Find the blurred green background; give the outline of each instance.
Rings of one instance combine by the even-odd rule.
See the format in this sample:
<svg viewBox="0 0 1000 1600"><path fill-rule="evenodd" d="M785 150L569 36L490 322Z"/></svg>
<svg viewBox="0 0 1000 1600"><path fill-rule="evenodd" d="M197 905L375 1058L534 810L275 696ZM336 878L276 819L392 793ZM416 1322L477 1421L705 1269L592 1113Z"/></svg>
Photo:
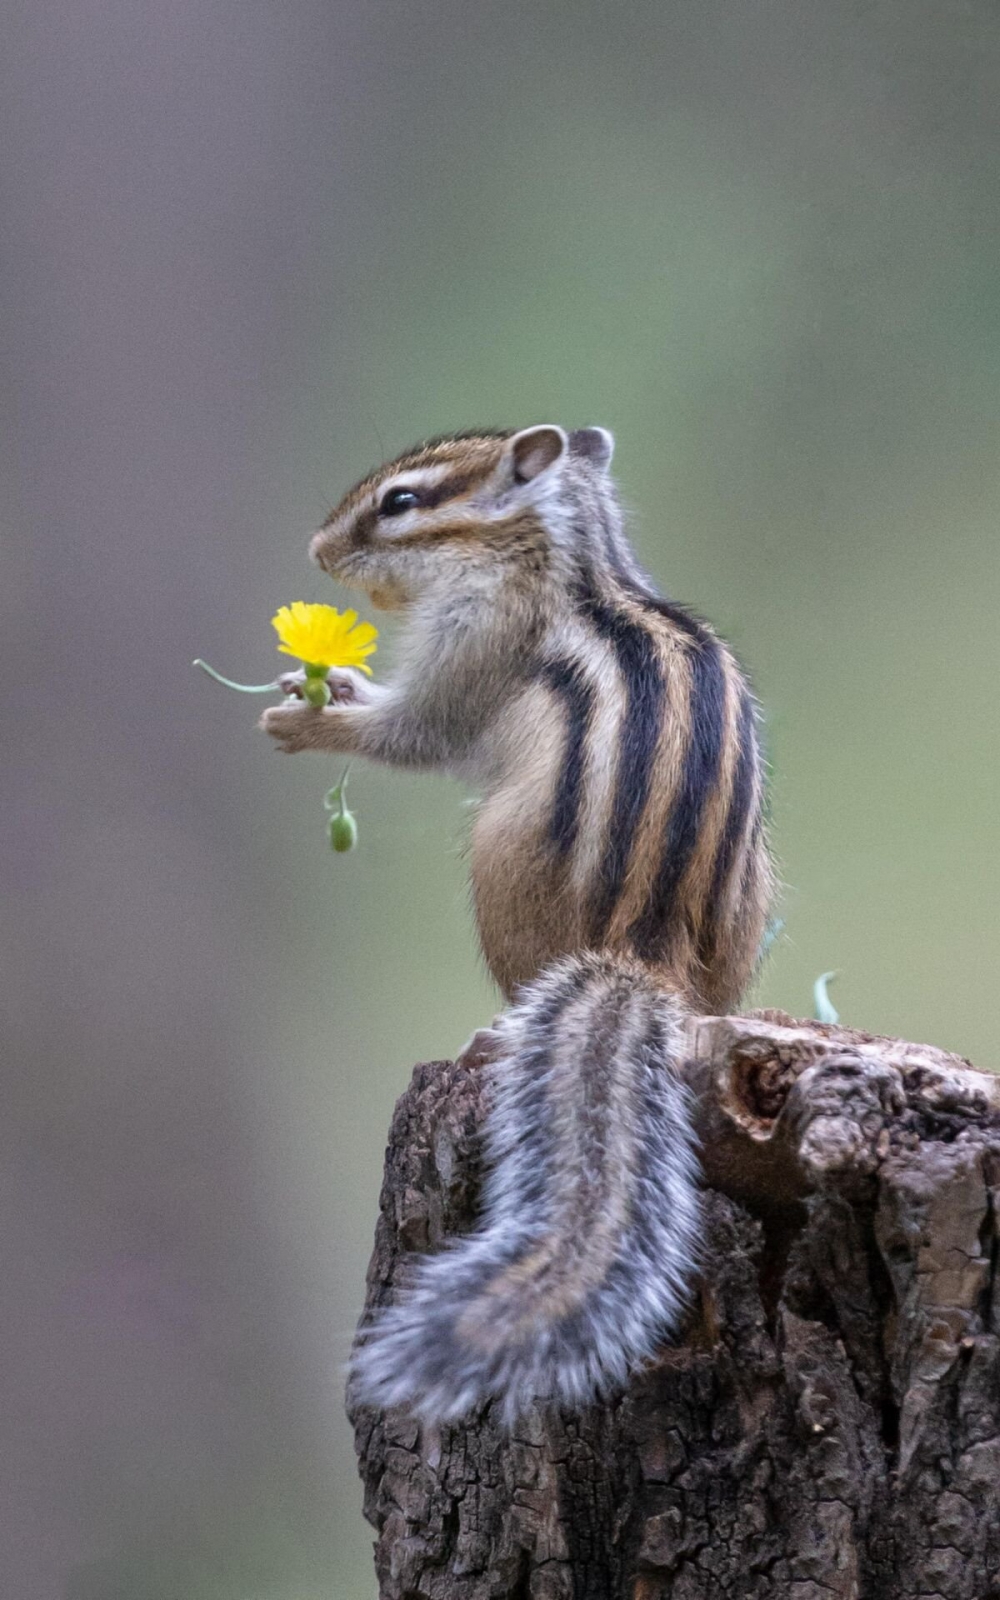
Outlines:
<svg viewBox="0 0 1000 1600"><path fill-rule="evenodd" d="M358 769L351 784L363 842L348 859L327 851L321 797L339 767L275 758L253 726L257 709L190 671L195 654L251 682L277 667L267 618L279 602L339 597L306 561L307 533L363 470L422 435L471 424L604 423L618 435L617 470L642 558L663 588L709 615L742 651L767 711L784 926L756 998L808 1014L815 974L835 967L844 1020L998 1061L997 671L1000 294L1000 13L986 0L559 4L297 0L56 0L7 13L0 67L4 186L2 631L6 706L3 1128L4 1570L6 1592L34 1600L299 1600L375 1594L338 1372L360 1306L389 1115L415 1060L449 1054L495 1010L477 957L461 862L463 794L450 783Z"/></svg>

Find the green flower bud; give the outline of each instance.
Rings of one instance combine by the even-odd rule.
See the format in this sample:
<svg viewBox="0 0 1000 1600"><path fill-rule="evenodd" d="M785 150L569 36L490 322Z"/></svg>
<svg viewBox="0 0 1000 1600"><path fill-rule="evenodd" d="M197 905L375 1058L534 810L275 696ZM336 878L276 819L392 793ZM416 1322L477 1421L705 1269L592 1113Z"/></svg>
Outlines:
<svg viewBox="0 0 1000 1600"><path fill-rule="evenodd" d="M344 853L353 849L357 841L357 825L353 814L346 809L330 817L328 825L329 838L332 849L338 853Z"/></svg>

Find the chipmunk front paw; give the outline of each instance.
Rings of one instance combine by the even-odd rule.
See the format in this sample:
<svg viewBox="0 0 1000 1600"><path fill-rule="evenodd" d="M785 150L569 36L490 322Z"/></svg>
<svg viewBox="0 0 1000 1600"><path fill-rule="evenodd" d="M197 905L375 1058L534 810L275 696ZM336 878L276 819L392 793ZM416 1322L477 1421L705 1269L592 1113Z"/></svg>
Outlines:
<svg viewBox="0 0 1000 1600"><path fill-rule="evenodd" d="M317 708L292 698L281 705L267 709L259 720L258 726L273 739L279 751L288 754L311 750L326 750L337 749L332 725L338 715L333 707Z"/></svg>

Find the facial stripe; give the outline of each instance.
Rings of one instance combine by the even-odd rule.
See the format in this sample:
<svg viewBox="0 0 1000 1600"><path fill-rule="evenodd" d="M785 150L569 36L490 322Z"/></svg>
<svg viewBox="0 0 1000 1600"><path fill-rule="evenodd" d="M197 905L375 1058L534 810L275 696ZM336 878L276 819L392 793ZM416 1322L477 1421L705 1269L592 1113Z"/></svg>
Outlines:
<svg viewBox="0 0 1000 1600"><path fill-rule="evenodd" d="M696 847L704 813L717 779L725 735L726 675L721 648L705 629L700 641L690 654L691 688L690 737L680 781L669 815L658 870L644 909L629 931L636 952L646 959L655 959L662 954L678 891Z"/></svg>
<svg viewBox="0 0 1000 1600"><path fill-rule="evenodd" d="M431 547L443 542L458 546L487 549L495 556L502 555L533 560L537 566L547 564L550 547L544 528L536 519L518 512L502 518L494 519L459 513L438 522L417 520L415 526L406 531L391 534L379 547L388 550Z"/></svg>
<svg viewBox="0 0 1000 1600"><path fill-rule="evenodd" d="M467 493L471 486L471 480L467 474L459 474L443 480L435 485L421 486L417 484L414 489L418 496L418 503L413 509L417 514L424 510L433 509L445 502Z"/></svg>
<svg viewBox="0 0 1000 1600"><path fill-rule="evenodd" d="M482 544L492 528L476 520L465 518L454 518L442 522L422 524L418 521L414 527L398 533L393 532L380 542L380 548L388 550L390 542L392 549L429 547L444 542ZM503 541L494 539L495 544Z"/></svg>
<svg viewBox="0 0 1000 1600"><path fill-rule="evenodd" d="M418 487L420 503L416 510L429 509L469 493L489 476L491 468L487 465L480 473L465 472L457 473L445 478L436 485L424 488Z"/></svg>
<svg viewBox="0 0 1000 1600"><path fill-rule="evenodd" d="M393 483L402 484L407 475L419 479L455 477L460 473L474 481L487 476L495 469L502 455L504 442L513 430L493 430L485 429L447 435L428 440L373 470L353 485L326 519L323 526L330 527L336 522L345 524L371 503Z"/></svg>
<svg viewBox="0 0 1000 1600"><path fill-rule="evenodd" d="M412 490L418 501L406 514L419 516L421 512L434 509L441 505L466 496L487 480L492 473L492 463L487 463L474 470L469 468L449 473L447 462L435 466L394 473L389 481L379 488L378 505L386 494L394 490Z"/></svg>
<svg viewBox="0 0 1000 1600"><path fill-rule="evenodd" d="M665 703L665 680L656 645L648 630L632 620L625 611L606 604L590 589L581 596L582 613L613 649L626 686L626 708L620 732L615 795L608 846L601 880L595 887L591 938L596 944L602 941L615 906L622 893L637 829L648 799Z"/></svg>
<svg viewBox="0 0 1000 1600"><path fill-rule="evenodd" d="M364 549L370 542L376 526L377 520L375 510L365 509L359 512L353 520L351 527L351 535L350 542L353 549Z"/></svg>
<svg viewBox="0 0 1000 1600"><path fill-rule="evenodd" d="M578 832L583 780L585 747L594 707L594 690L576 663L566 658L546 663L541 677L563 701L566 714L566 742L549 824L550 837L559 855L565 859L572 852Z"/></svg>
<svg viewBox="0 0 1000 1600"><path fill-rule="evenodd" d="M699 943L699 957L707 965L713 956L723 898L744 836L757 789L758 763L755 708L751 695L744 685L741 692L741 703L737 730L738 750L726 820L716 856L708 900L709 917Z"/></svg>

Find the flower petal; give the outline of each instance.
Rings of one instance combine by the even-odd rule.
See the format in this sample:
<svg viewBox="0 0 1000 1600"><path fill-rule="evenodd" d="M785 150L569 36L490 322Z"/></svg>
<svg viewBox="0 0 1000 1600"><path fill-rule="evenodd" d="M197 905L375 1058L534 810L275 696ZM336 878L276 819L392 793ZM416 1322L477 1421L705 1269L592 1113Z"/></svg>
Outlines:
<svg viewBox="0 0 1000 1600"><path fill-rule="evenodd" d="M295 601L289 606L280 607L270 621L279 637L279 651L320 667L358 666L370 675L370 670L363 665L363 658L375 652L378 629L368 622L358 623L358 614L353 609L341 614L332 606Z"/></svg>

